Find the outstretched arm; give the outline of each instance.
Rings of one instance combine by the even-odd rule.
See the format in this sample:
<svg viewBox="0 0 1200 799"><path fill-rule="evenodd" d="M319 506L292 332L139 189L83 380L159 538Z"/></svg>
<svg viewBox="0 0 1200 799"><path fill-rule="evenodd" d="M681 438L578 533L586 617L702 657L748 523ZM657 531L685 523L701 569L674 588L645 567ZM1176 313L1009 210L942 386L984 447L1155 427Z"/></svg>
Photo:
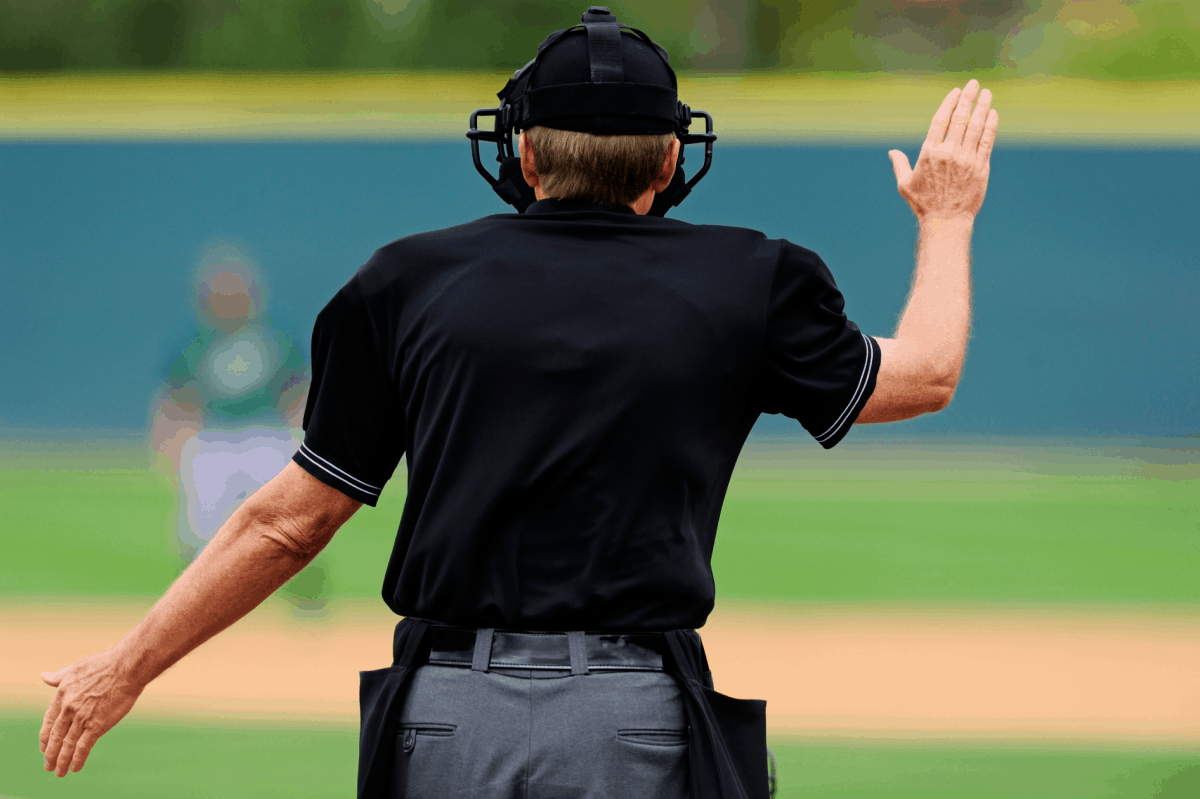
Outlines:
<svg viewBox="0 0 1200 799"><path fill-rule="evenodd" d="M894 338L878 340L882 354L875 390L858 417L857 423L890 422L940 410L949 404L958 382L970 329L970 240L975 217L985 196L990 166L990 157L998 126L998 112L990 110L991 94L972 79L963 90L951 90L934 117L915 168L910 168L907 157L900 151L890 151L899 191L916 215L920 225L917 264L910 296Z"/></svg>
<svg viewBox="0 0 1200 799"><path fill-rule="evenodd" d="M41 727L40 742L48 771L56 771L59 777L82 768L94 743L127 714L146 685L189 652L248 613L304 567L362 504L317 480L292 462L285 469L246 501L142 621L111 650L82 659L56 672L43 672L42 680L57 689Z"/></svg>

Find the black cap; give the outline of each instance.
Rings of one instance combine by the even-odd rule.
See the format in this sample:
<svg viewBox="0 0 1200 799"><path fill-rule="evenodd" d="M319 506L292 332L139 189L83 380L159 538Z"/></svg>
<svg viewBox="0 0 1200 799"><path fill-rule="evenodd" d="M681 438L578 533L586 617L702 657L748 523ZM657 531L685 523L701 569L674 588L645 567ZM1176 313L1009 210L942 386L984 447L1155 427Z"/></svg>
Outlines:
<svg viewBox="0 0 1200 799"><path fill-rule="evenodd" d="M521 129L537 126L607 135L666 134L685 130L684 112L678 101L676 78L665 52L641 32L619 23L607 8L593 6L583 16L583 25L553 34L542 43L536 58L516 73L498 96L509 108L504 122Z"/></svg>

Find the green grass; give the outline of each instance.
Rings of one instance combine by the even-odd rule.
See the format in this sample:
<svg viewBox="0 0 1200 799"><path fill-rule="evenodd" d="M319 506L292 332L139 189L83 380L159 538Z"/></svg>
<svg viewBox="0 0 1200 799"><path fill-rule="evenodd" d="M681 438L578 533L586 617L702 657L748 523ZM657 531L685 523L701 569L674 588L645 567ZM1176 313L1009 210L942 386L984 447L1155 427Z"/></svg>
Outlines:
<svg viewBox="0 0 1200 799"><path fill-rule="evenodd" d="M85 797L89 799L176 799L220 797L290 798L352 796L355 777L357 733L352 727L304 728L232 722L129 718L99 742L86 769L61 780L41 771L36 739L41 717L6 714L0 718L0 797L26 799ZM993 799L1191 799L1200 794L1200 754L1110 745L981 741L958 742L775 738L770 745L778 760L779 798L869 799Z"/></svg>
<svg viewBox="0 0 1200 799"><path fill-rule="evenodd" d="M1182 603L1200 601L1200 544L1195 481L1105 480L1050 476L1017 484L972 483L943 480L877 481L776 480L736 482L725 505L714 558L714 571L721 596L745 598L854 600L1129 601Z"/></svg>
<svg viewBox="0 0 1200 799"><path fill-rule="evenodd" d="M174 490L166 479L148 470L117 469L91 472L41 471L0 471L0 515L4 529L0 544L0 593L15 595L79 595L158 596L179 573L181 562L172 548L171 537L175 522ZM364 509L343 528L325 553L336 595L355 597L378 596L403 502L403 493L392 492L375 510Z"/></svg>
<svg viewBox="0 0 1200 799"><path fill-rule="evenodd" d="M717 538L714 565L719 598L756 600L1200 603L1200 482L1192 478L1189 450L1174 450L1174 463L1154 465L1155 450L1110 454L1080 446L1057 454L1002 442L982 447L876 448L852 447L828 456L811 448L748 451L731 484ZM82 452L39 459L0 451L0 583L0 593L12 595L158 595L180 568L169 542L174 516L173 488L166 479L138 465L136 454ZM334 596L377 597L404 500L402 473L397 473L376 509L364 508L339 532L325 554ZM1160 474L1172 479L1148 478L1137 474Z"/></svg>
<svg viewBox="0 0 1200 799"><path fill-rule="evenodd" d="M178 574L182 564L171 543L176 523L175 488L169 479L149 469L143 443L137 441L95 444L38 441L24 446L7 441L0 452L0 594L32 596L159 596ZM376 509L364 508L340 532L323 556L332 576L335 594L348 597L378 597L404 499L402 471L389 487Z"/></svg>
<svg viewBox="0 0 1200 799"><path fill-rule="evenodd" d="M127 719L97 743L84 770L61 779L42 771L37 739L41 717L4 715L0 720L0 798L49 799L56 797L79 797L89 799L212 799L216 797L252 797L256 799L288 799L353 796L357 759L357 730L349 727L304 729L236 723L216 724L208 721Z"/></svg>
<svg viewBox="0 0 1200 799"><path fill-rule="evenodd" d="M1055 743L975 741L946 744L926 741L857 741L801 740L793 738L776 740L770 745L778 761L780 799L881 799L1116 799L1193 799L1200 794L1200 754L1157 752L1135 748L1071 746Z"/></svg>

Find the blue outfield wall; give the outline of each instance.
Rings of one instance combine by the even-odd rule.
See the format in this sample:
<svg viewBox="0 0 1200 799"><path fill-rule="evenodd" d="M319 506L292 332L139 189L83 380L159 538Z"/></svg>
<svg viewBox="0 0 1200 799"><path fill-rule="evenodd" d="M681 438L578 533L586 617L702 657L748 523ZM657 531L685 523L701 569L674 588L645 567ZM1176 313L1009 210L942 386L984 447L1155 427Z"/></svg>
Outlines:
<svg viewBox="0 0 1200 799"><path fill-rule="evenodd" d="M0 297L4 333L0 357L0 428L144 428L152 392L195 329L188 287L202 255L216 244L233 243L256 261L268 279L268 315L305 348L316 311L377 246L400 236L506 210L474 172L464 142L275 143L11 143L0 145L0 270L5 288ZM1200 150L1016 149L1002 143L993 156L991 187L975 236L976 326L956 403L941 414L892 426L888 432L1172 436L1200 433L1200 402L1197 398L1200 279L1192 229L1200 211ZM674 215L687 221L752 226L812 248L824 256L848 298L848 312L868 334L890 335L908 292L916 230L912 214L897 194L885 146L719 146L711 174ZM790 421L764 417L759 432L793 430ZM896 142L914 157L920 142Z"/></svg>

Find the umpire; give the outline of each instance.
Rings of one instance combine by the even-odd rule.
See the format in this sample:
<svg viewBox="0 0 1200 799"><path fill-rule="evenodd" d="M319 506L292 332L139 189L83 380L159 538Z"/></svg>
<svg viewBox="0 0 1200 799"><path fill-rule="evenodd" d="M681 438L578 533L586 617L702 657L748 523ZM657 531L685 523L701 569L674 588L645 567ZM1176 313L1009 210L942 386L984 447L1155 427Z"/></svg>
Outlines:
<svg viewBox="0 0 1200 799"><path fill-rule="evenodd" d="M503 164L496 191L523 211L395 241L378 250L321 311L313 333L314 380L305 415L305 443L284 471L247 501L141 623L114 648L42 677L56 690L40 735L48 771L79 770L96 740L128 712L145 686L179 658L248 612L303 567L362 504L373 505L402 457L407 455L408 493L382 593L398 616L393 667L363 674L360 797L761 797L767 794L764 703L715 693L698 634L715 602L710 560L722 500L741 447L760 413L784 413L829 449L856 423L904 419L946 407L957 384L969 328L969 242L984 195L998 118L975 80L944 98L914 169L898 150L890 153L900 191L921 222L918 261L910 298L894 339L869 338L845 317L843 298L826 266L813 251L747 229L689 224L660 216L687 194L677 164L688 118L665 54L643 34L620 27L606 9L592 8L578 28L554 34L503 92L498 130L520 129L519 159Z"/></svg>

